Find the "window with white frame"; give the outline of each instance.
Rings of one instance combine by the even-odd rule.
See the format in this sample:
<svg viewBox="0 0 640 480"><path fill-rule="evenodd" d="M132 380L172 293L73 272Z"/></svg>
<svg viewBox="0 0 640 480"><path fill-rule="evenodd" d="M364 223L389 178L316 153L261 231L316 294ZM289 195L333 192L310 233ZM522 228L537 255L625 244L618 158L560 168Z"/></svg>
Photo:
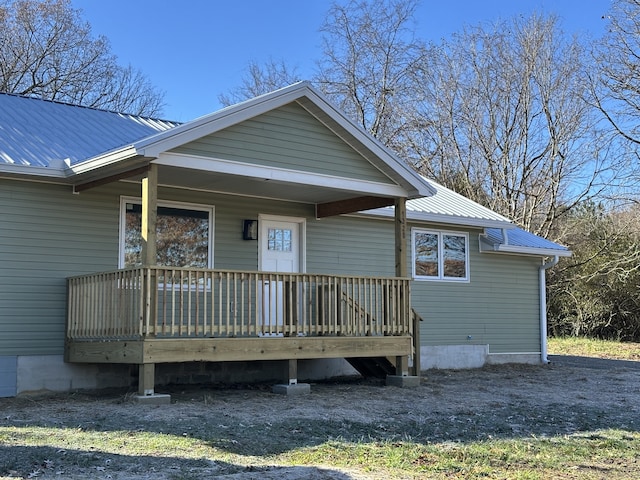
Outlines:
<svg viewBox="0 0 640 480"><path fill-rule="evenodd" d="M465 281L469 281L468 235L464 233L416 229L412 229L412 241L413 277L418 280Z"/></svg>
<svg viewBox="0 0 640 480"><path fill-rule="evenodd" d="M158 202L157 217L157 265L181 267L212 268L213 226L213 207L207 206L167 202ZM120 267L132 267L141 265L142 243L141 229L142 217L141 199L123 198L121 202L120 257Z"/></svg>

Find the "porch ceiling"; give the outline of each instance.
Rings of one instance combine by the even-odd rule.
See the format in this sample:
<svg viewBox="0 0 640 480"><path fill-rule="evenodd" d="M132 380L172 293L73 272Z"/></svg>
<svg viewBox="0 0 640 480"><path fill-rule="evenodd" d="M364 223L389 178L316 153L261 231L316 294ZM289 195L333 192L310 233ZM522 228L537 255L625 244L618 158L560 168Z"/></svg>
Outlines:
<svg viewBox="0 0 640 480"><path fill-rule="evenodd" d="M158 184L164 186L227 194L247 196L311 204L321 204L346 200L367 196L378 196L392 199L394 195L381 193L355 182L350 183L344 180L333 183L329 181L323 185L316 185L290 180L224 173L191 169L161 165L158 171ZM137 172L126 179L130 181L138 181L142 180L142 174Z"/></svg>
<svg viewBox="0 0 640 480"><path fill-rule="evenodd" d="M307 185L274 179L256 178L225 173L198 171L164 166L159 169L159 184L206 191L290 201L313 204L353 197L358 193L336 190L331 188Z"/></svg>

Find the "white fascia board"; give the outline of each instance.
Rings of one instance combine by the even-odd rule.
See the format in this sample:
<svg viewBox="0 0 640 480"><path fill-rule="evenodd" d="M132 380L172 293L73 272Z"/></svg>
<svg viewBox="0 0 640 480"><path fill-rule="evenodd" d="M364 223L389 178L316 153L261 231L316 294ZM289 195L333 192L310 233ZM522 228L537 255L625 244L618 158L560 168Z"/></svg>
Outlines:
<svg viewBox="0 0 640 480"><path fill-rule="evenodd" d="M523 255L531 255L547 257L555 256L564 257L568 257L572 256L572 252L568 250L526 247L517 246L500 244L501 245L487 245L486 243L480 242L480 251L484 253L499 253Z"/></svg>
<svg viewBox="0 0 640 480"><path fill-rule="evenodd" d="M137 156L138 154L137 150L132 146L128 146L121 149L109 152L72 166L70 168L73 175L77 175L89 172L96 169L120 162L129 158Z"/></svg>
<svg viewBox="0 0 640 480"><path fill-rule="evenodd" d="M406 191L400 186L375 182L286 169L274 167L251 164L249 169L247 163L238 162L208 157L206 158L181 154L160 154L158 159L151 161L155 164L211 172L235 175L266 180L275 180L283 182L324 187L339 190L358 192L364 195L376 195L396 197L406 196Z"/></svg>
<svg viewBox="0 0 640 480"><path fill-rule="evenodd" d="M437 223L442 223L484 228L498 228L511 229L517 227L513 223L506 221L479 218L454 216L452 215L415 213L411 214L407 213L407 218L413 220Z"/></svg>

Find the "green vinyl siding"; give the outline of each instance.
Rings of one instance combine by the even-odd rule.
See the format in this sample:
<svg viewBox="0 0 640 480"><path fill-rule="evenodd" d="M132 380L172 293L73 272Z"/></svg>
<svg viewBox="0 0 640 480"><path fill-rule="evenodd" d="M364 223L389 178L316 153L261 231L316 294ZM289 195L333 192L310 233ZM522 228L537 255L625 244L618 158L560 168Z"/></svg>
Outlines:
<svg viewBox="0 0 640 480"><path fill-rule="evenodd" d="M66 280L68 276L117 268L118 223L117 200L110 202L108 197L93 194L73 195L71 187L36 183L18 182L0 179L0 263L1 267L0 282L0 355L61 354L64 343L64 323L66 308Z"/></svg>
<svg viewBox="0 0 640 480"><path fill-rule="evenodd" d="M438 345L489 344L489 353L534 353L540 351L538 269L541 260L537 257L479 253L478 246L478 231L470 231L470 283L414 281L412 285L412 305L424 319L421 325L421 344L426 345Z"/></svg>
<svg viewBox="0 0 640 480"><path fill-rule="evenodd" d="M61 354L63 350L66 303L66 277L116 269L118 262L119 236L119 209L121 196L140 197L140 186L134 183L120 182L88 190L78 195L72 194L70 187L0 179L0 330L0 355ZM491 353L538 352L539 348L538 258L495 254L480 254L478 250L478 230L466 230L469 234L470 266L470 283L426 281L412 281L412 305L424 319L421 325L422 345L488 344ZM332 217L316 221L312 205L174 189L164 187L159 189L159 200L207 205L215 207L213 256L215 269L257 270L258 264L258 241L241 239L243 219L258 219L261 214L306 218L306 272L313 273L382 276L395 276L394 229L392 221L358 217ZM407 262L411 262L410 235L407 235ZM424 228L438 229L432 225L419 225Z"/></svg>
<svg viewBox="0 0 640 480"><path fill-rule="evenodd" d="M541 258L510 255L480 253L478 245L480 230L446 227L446 231L456 231L469 234L469 251L470 279L468 283L444 281L412 281L412 305L425 320L421 323L421 344L428 345L488 344L490 353L528 353L540 351L538 270ZM353 217L334 217L307 223L307 271L353 275L374 275L395 276L394 231L393 222ZM407 235L407 262L411 262L410 235ZM439 227L429 224L414 225L436 231Z"/></svg>
<svg viewBox="0 0 640 480"><path fill-rule="evenodd" d="M388 184L393 182L299 105L292 103L175 149L172 152L229 160L310 173L378 182Z"/></svg>
<svg viewBox="0 0 640 480"><path fill-rule="evenodd" d="M350 217L331 217L316 221L312 221L307 224L307 271L312 272L350 275L395 276L395 235L392 222Z"/></svg>

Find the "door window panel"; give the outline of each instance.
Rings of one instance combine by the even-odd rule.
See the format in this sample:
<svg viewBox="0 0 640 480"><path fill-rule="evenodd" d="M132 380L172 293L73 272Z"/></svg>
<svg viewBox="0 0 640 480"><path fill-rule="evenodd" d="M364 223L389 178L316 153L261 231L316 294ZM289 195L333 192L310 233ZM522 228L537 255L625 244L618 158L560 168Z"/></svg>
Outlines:
<svg viewBox="0 0 640 480"><path fill-rule="evenodd" d="M292 252L292 230L288 229L274 228L268 228L268 250L273 251L288 252Z"/></svg>

